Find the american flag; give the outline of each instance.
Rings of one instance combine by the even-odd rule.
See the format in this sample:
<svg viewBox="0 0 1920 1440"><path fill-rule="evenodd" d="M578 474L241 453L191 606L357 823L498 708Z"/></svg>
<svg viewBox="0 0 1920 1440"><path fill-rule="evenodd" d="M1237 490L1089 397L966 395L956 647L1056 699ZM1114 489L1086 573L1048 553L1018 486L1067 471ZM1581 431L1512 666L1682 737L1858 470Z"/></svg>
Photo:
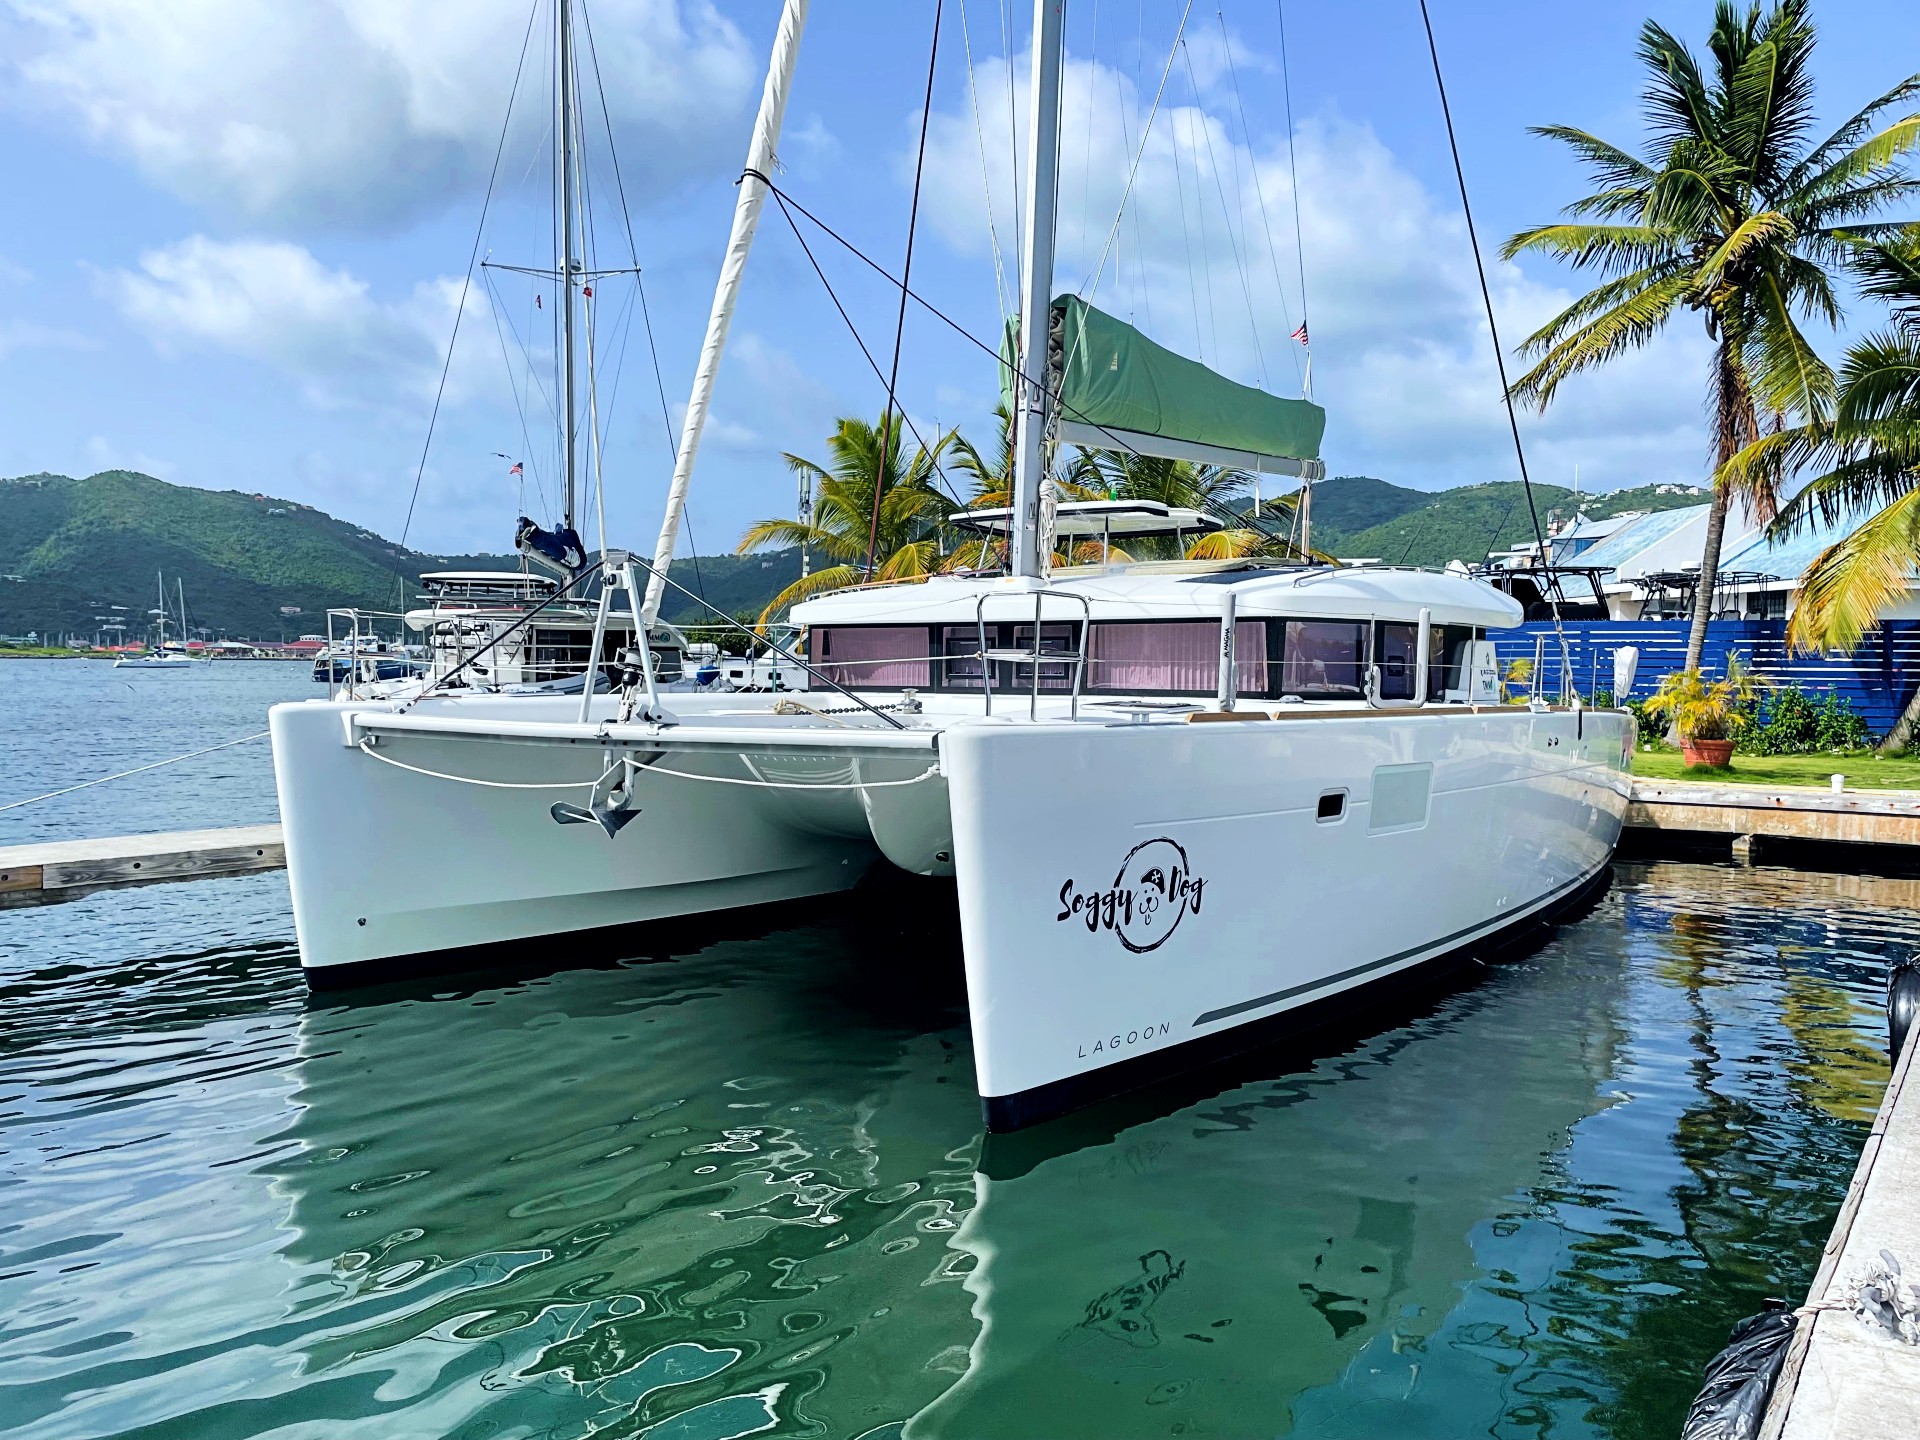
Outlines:
<svg viewBox="0 0 1920 1440"><path fill-rule="evenodd" d="M1301 324L1292 332L1290 338L1298 341L1304 345L1310 345L1307 323L1303 320Z"/></svg>
<svg viewBox="0 0 1920 1440"><path fill-rule="evenodd" d="M522 462L515 462L510 469L509 475L514 476L523 475L524 471Z"/></svg>

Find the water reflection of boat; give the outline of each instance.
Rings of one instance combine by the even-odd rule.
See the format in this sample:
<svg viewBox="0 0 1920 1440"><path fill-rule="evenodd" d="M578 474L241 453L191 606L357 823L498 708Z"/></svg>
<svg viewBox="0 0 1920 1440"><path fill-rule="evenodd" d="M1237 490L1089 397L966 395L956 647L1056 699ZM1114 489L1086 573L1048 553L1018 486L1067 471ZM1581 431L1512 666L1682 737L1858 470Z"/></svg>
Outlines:
<svg viewBox="0 0 1920 1440"><path fill-rule="evenodd" d="M1297 1075L1250 1085L1124 1131L1115 1141L1051 1158L1014 1179L977 1178L977 1201L952 1243L975 1261L967 1282L980 1328L963 1378L904 1427L905 1438L1043 1434L1061 1439L1156 1434L1239 1435L1287 1433L1294 1398L1335 1381L1368 1343L1387 1337L1416 1389L1421 1349L1478 1273L1472 1237L1513 1192L1532 1185L1572 1124L1601 1107L1596 1087L1610 1071L1616 1039L1610 1015L1623 977L1614 967L1568 965L1563 958L1505 968L1480 990L1459 996L1428 1017Z"/></svg>
<svg viewBox="0 0 1920 1440"><path fill-rule="evenodd" d="M667 964L563 971L462 995L374 992L355 1005L312 1005L300 1019L291 1153L270 1165L287 1213L285 1255L309 1281L307 1366L330 1381L374 1372L418 1374L424 1404L462 1433L579 1434L621 1418L639 1426L699 1409L689 1434L733 1435L764 1423L769 1406L847 1436L925 1406L954 1376L926 1361L943 1350L962 1357L973 1326L945 1238L969 1203L977 1107L966 1062L958 955L930 955L911 977L875 984L863 961L885 937L842 926L722 942ZM828 1370L858 1356L859 1378L822 1387Z"/></svg>

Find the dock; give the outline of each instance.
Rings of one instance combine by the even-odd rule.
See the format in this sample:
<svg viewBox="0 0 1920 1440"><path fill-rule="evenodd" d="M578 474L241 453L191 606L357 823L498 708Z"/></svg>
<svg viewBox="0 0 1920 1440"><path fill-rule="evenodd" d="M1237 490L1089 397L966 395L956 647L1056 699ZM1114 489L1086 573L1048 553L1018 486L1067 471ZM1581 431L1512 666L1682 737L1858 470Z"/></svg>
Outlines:
<svg viewBox="0 0 1920 1440"><path fill-rule="evenodd" d="M0 848L0 906L52 903L80 897L104 888L226 876L285 868L282 828L278 823L228 828L167 832L124 837L33 843Z"/></svg>
<svg viewBox="0 0 1920 1440"><path fill-rule="evenodd" d="M1920 1434L1920 1345L1905 1343L1855 1313L1851 1300L1861 1281L1882 1264L1883 1250L1900 1261L1900 1289L1920 1282L1920 1034L1904 1046L1806 1300L1813 1312L1804 1314L1791 1341L1760 1432L1760 1440L1909 1440Z"/></svg>
<svg viewBox="0 0 1920 1440"><path fill-rule="evenodd" d="M1693 835L1728 835L1749 859L1755 845L1768 839L1920 847L1920 792L1847 790L1839 792L1809 788L1636 779L1626 823L1630 828Z"/></svg>

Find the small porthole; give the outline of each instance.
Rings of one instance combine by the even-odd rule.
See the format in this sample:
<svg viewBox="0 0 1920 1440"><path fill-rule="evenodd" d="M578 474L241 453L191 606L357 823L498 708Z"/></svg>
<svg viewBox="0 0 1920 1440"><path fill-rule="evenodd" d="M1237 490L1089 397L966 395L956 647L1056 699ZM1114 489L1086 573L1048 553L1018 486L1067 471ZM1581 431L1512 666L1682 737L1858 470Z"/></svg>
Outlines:
<svg viewBox="0 0 1920 1440"><path fill-rule="evenodd" d="M1323 793L1319 798L1316 819L1323 824L1340 820L1344 817L1347 795L1346 790L1336 790Z"/></svg>

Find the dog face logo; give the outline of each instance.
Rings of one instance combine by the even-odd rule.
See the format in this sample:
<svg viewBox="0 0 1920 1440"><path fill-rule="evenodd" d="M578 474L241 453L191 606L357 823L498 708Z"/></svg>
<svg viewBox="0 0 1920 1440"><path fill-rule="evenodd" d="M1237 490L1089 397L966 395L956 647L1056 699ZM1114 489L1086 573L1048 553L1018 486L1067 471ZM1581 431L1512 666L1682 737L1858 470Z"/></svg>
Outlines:
<svg viewBox="0 0 1920 1440"><path fill-rule="evenodd" d="M1057 923L1077 919L1093 933L1103 929L1113 932L1125 948L1136 953L1150 952L1166 942L1187 914L1201 912L1206 881L1194 874L1183 846L1165 837L1138 844L1124 859L1110 888L1086 892L1071 878L1062 885Z"/></svg>

